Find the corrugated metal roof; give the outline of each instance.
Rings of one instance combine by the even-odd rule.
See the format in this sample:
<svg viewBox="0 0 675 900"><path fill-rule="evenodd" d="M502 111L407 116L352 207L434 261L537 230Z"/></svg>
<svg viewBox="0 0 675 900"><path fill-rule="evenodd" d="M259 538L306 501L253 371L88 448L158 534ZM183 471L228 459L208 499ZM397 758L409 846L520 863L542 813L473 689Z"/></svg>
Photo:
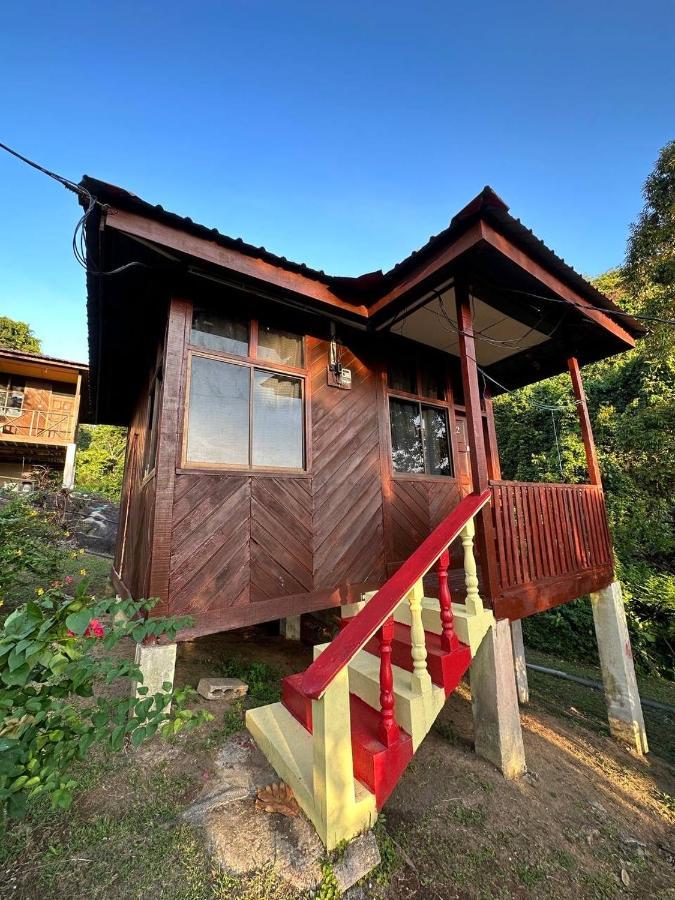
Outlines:
<svg viewBox="0 0 675 900"><path fill-rule="evenodd" d="M594 305L610 313L620 313L616 320L635 336L644 334L646 329L603 294L552 250L518 219L512 216L507 205L490 186L486 186L477 196L452 218L447 228L428 239L426 243L385 273L380 270L355 277L330 275L301 263L291 261L266 249L223 234L217 229L201 225L188 218L166 210L160 205L153 205L120 187L85 175L80 184L103 203L148 217L225 247L265 261L286 270L298 273L327 285L339 296L348 301L369 305L388 292L409 271L453 242L479 218L487 221L558 278Z"/></svg>

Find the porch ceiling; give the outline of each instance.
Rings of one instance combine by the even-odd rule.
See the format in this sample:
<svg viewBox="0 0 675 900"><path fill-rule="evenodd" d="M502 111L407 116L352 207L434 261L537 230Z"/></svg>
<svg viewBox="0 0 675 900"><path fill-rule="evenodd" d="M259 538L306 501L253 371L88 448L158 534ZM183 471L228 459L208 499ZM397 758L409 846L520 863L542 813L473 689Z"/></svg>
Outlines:
<svg viewBox="0 0 675 900"><path fill-rule="evenodd" d="M549 336L485 303L475 296L472 300L477 363L486 367L547 341ZM458 357L460 353L454 288L449 287L397 322L391 330L399 335Z"/></svg>

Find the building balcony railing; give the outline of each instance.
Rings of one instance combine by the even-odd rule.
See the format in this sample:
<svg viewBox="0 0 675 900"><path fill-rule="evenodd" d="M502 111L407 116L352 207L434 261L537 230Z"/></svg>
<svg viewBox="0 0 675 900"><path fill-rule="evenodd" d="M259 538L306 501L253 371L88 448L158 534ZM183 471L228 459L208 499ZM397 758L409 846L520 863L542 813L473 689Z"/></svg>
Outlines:
<svg viewBox="0 0 675 900"><path fill-rule="evenodd" d="M22 442L40 444L68 444L74 440L75 421L73 414L35 410L23 411L17 416L15 410L0 409L0 441L7 442Z"/></svg>

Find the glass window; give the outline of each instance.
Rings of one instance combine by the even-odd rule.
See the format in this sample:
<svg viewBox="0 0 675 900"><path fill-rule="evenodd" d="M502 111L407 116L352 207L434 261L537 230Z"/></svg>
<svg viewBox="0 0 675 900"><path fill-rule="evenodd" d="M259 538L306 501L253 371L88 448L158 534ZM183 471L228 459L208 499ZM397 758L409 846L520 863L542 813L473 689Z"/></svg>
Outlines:
<svg viewBox="0 0 675 900"><path fill-rule="evenodd" d="M158 434L158 423L160 403L161 376L157 375L152 384L149 396L144 467L144 475L149 474L155 467L157 450Z"/></svg>
<svg viewBox="0 0 675 900"><path fill-rule="evenodd" d="M390 402L390 419L392 450L392 463L395 472L451 476L453 471L449 444L447 411L443 408L427 406L414 401L406 401L391 397Z"/></svg>
<svg viewBox="0 0 675 900"><path fill-rule="evenodd" d="M285 331L266 326L261 323L259 327L258 340L258 358L272 361L299 368L304 365L303 352L303 340L301 336Z"/></svg>
<svg viewBox="0 0 675 900"><path fill-rule="evenodd" d="M398 472L417 473L424 473L425 469L422 439L420 408L419 403L390 398L390 415L392 450L392 459L394 470Z"/></svg>
<svg viewBox="0 0 675 900"><path fill-rule="evenodd" d="M247 321L202 309L195 309L193 315L191 337L191 343L202 348L238 355L247 356L249 345L249 329Z"/></svg>
<svg viewBox="0 0 675 900"><path fill-rule="evenodd" d="M249 457L249 398L250 368L194 355L192 359L189 404L187 451L187 461L247 466Z"/></svg>
<svg viewBox="0 0 675 900"><path fill-rule="evenodd" d="M252 465L265 467L303 469L303 413L302 390L300 379L260 370L254 371Z"/></svg>
<svg viewBox="0 0 675 900"><path fill-rule="evenodd" d="M415 365L413 361L403 359L394 361L389 364L388 372L389 389L413 394L417 394L416 376Z"/></svg>
<svg viewBox="0 0 675 900"><path fill-rule="evenodd" d="M448 476L452 475L452 468L448 436L448 422L446 410L436 407L422 406L422 414L425 466L425 474L442 475Z"/></svg>
<svg viewBox="0 0 675 900"><path fill-rule="evenodd" d="M19 416L22 410L25 396L25 383L23 379L11 378L6 377L0 388L0 415L15 417Z"/></svg>

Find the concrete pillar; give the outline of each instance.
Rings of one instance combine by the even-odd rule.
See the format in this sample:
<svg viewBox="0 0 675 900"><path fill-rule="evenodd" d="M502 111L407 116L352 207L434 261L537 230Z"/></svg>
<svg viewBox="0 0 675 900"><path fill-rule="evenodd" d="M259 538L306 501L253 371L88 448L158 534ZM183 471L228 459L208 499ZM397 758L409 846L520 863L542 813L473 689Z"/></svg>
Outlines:
<svg viewBox="0 0 675 900"><path fill-rule="evenodd" d="M627 744L639 754L648 753L648 745L638 690L620 583L616 582L591 595L592 610L600 660L610 732L616 739Z"/></svg>
<svg viewBox="0 0 675 900"><path fill-rule="evenodd" d="M510 625L505 618L494 623L483 639L473 660L470 671L475 747L476 753L494 764L507 779L514 779L526 773L526 767L514 673Z"/></svg>
<svg viewBox="0 0 675 900"><path fill-rule="evenodd" d="M280 620L280 634L289 640L293 640L300 641L301 637L301 615L291 616Z"/></svg>
<svg viewBox="0 0 675 900"><path fill-rule="evenodd" d="M148 687L148 693L144 696L150 696L164 691L163 684L169 681L173 686L177 648L177 643L165 644L145 645L140 643L136 645L135 662L140 669L143 676L142 686L139 682L132 682L132 696L141 697L137 692L138 686ZM170 704L165 711L169 712Z"/></svg>
<svg viewBox="0 0 675 900"><path fill-rule="evenodd" d="M69 443L66 447L66 453L63 474L62 487L67 490L73 490L75 479L75 462L77 445L74 443Z"/></svg>
<svg viewBox="0 0 675 900"><path fill-rule="evenodd" d="M518 700L521 705L529 703L529 690L521 620L515 620L511 622L511 633L513 652L513 660Z"/></svg>

